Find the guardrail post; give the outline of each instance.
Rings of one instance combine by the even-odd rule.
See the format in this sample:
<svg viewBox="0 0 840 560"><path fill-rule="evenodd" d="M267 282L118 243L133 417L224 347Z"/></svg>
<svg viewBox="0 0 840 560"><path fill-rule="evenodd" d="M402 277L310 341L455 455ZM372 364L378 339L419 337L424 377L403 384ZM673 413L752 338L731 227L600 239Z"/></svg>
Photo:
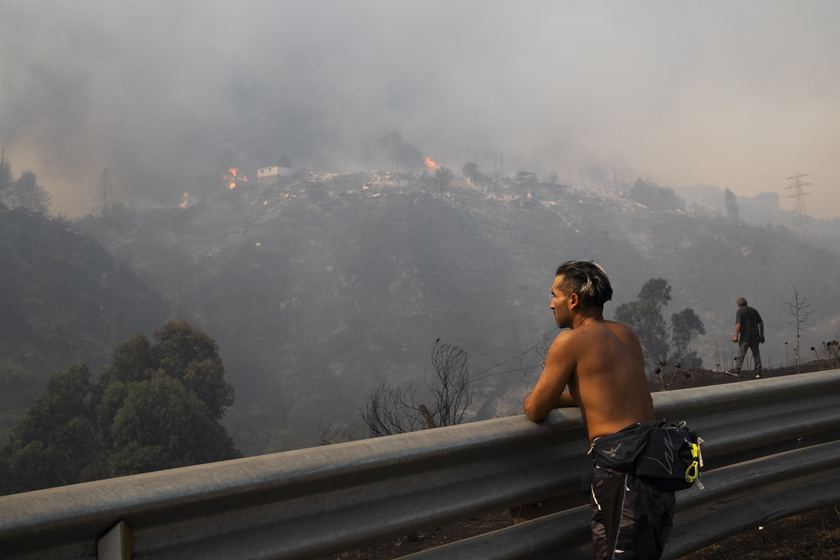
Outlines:
<svg viewBox="0 0 840 560"><path fill-rule="evenodd" d="M97 541L97 560L131 560L133 554L132 539L132 533L130 528L126 522L122 520Z"/></svg>

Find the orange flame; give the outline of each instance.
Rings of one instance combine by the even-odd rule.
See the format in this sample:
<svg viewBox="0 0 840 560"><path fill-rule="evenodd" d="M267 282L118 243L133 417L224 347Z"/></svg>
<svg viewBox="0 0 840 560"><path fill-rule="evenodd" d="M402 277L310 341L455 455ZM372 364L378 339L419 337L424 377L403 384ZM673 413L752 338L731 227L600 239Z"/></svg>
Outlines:
<svg viewBox="0 0 840 560"><path fill-rule="evenodd" d="M428 170L432 171L436 171L441 168L440 167L439 165L430 158L425 156L424 161L424 162Z"/></svg>
<svg viewBox="0 0 840 560"><path fill-rule="evenodd" d="M228 173L223 174L222 177L224 180L229 181L229 188L232 189L236 188L237 184L241 181L247 182L248 180L245 175L239 176L239 170L236 168L230 168Z"/></svg>

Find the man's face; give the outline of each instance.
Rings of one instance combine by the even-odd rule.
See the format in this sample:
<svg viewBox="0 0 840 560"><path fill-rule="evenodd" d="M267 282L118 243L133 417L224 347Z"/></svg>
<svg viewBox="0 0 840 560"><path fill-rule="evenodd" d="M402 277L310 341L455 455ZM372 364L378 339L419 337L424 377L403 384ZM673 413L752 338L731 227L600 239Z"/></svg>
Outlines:
<svg viewBox="0 0 840 560"><path fill-rule="evenodd" d="M571 326L571 314L569 304L569 294L566 294L560 287L564 279L564 275L560 275L556 277L551 290L552 297L550 307L552 309L556 323L559 328L567 328Z"/></svg>

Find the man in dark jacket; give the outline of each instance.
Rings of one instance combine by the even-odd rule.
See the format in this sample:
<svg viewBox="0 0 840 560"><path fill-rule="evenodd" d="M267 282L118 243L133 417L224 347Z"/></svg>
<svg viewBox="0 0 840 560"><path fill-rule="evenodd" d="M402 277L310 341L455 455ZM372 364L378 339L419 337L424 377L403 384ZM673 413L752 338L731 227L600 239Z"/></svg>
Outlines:
<svg viewBox="0 0 840 560"><path fill-rule="evenodd" d="M764 330L764 324L760 314L756 309L749 307L746 299L742 297L737 299L736 325L735 334L732 341L738 343L738 355L735 360L735 367L731 370L726 370L725 373L740 378L740 371L748 348L752 353L754 364L755 378L761 378L762 366L760 355L759 345L765 341Z"/></svg>

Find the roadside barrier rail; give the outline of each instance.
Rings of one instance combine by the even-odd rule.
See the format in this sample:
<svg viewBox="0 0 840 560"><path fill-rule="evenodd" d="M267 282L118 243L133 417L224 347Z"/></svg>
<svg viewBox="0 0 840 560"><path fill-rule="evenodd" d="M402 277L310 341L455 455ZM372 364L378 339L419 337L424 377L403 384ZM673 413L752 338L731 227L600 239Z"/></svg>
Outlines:
<svg viewBox="0 0 840 560"><path fill-rule="evenodd" d="M519 522L511 527L405 557L445 559L591 558L586 497L579 493L579 476L590 460L578 410L562 408L538 425L518 416L411 433L130 476L0 497L0 556L9 560L84 558L108 558L133 553L136 559L320 559L349 550L509 508ZM664 558L674 559L746 528L840 501L840 371L836 370L655 393L657 417L685 421L705 440L702 450L705 466L701 479L704 486L678 493L676 523Z"/></svg>

